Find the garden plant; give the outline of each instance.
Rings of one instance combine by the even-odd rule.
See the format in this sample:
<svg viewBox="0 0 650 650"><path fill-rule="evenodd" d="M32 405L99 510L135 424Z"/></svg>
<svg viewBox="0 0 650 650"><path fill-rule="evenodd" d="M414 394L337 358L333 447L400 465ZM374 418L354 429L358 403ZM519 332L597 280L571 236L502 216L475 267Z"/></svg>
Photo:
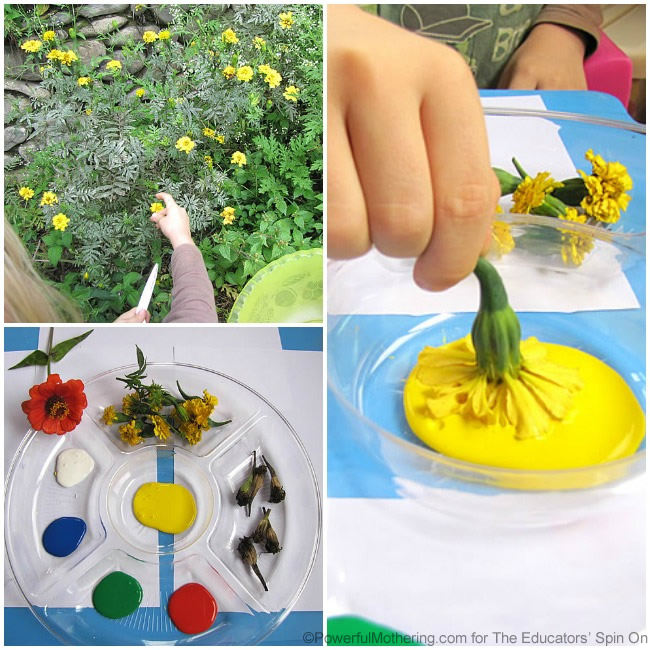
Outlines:
<svg viewBox="0 0 650 650"><path fill-rule="evenodd" d="M153 7L131 4L132 19L141 27L127 36L110 27L91 38L103 44L99 55L89 57L74 5L57 5L56 11L69 11L73 22L62 29L47 22L54 9L48 5L5 5L5 42L24 53L24 68L40 75L39 92L10 116L29 132L27 163L5 158L5 216L25 244L42 276L78 303L87 321L111 321L135 305L150 270L157 261L161 269L150 309L153 321L161 321L169 309L172 284L169 269L171 247L148 219L158 209L156 192L167 191L187 210L194 239L202 253L214 288L220 320L224 320L235 298L250 277L273 260L297 250L322 247L322 7L315 5L168 5L169 24L153 26Z"/></svg>

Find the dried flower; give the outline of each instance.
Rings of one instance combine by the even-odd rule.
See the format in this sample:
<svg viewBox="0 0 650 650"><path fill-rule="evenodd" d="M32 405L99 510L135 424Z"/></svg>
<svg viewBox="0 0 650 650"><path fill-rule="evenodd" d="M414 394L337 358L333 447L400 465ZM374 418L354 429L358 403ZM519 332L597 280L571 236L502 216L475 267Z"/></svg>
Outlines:
<svg viewBox="0 0 650 650"><path fill-rule="evenodd" d="M274 554L278 553L282 550L279 544L277 535L271 525L269 518L271 511L271 509L262 508L263 516L258 525L252 537L253 541L260 544L264 544L267 552Z"/></svg>
<svg viewBox="0 0 650 650"><path fill-rule="evenodd" d="M253 451L253 462L250 474L248 476L237 492L236 497L237 504L241 507L247 507L247 517L251 515L251 507L253 500L263 483L263 478L267 468L263 465L257 466L256 461L256 451Z"/></svg>
<svg viewBox="0 0 650 650"><path fill-rule="evenodd" d="M269 501L272 503L281 503L285 498L286 494L275 470L263 455L262 458L269 471L271 478L271 492Z"/></svg>
<svg viewBox="0 0 650 650"><path fill-rule="evenodd" d="M257 553L250 537L244 536L246 537L241 538L237 549L243 561L246 565L250 566L260 581L264 588L264 590L268 592L268 587L257 565Z"/></svg>

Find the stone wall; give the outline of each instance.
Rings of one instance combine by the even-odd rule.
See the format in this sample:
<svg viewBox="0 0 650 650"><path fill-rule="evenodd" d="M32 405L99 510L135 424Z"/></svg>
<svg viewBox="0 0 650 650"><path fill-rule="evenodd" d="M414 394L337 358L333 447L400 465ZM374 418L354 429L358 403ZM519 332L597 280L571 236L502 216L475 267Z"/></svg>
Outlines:
<svg viewBox="0 0 650 650"><path fill-rule="evenodd" d="M81 61L88 64L92 58L107 54L107 45L115 48L113 57L123 61L120 48L131 38L138 41L146 30L158 31L173 20L168 5L104 4L83 5L49 5L49 10L40 18L46 27L55 31L64 49L75 49ZM15 121L31 106L31 99L48 96L48 91L40 86L41 76L38 65L26 66L26 54L19 48L19 44L5 45L4 80L4 131L5 165L9 164L13 175L20 175L20 165L30 161L31 153L40 145L35 137ZM69 29L74 25L78 33L85 35L86 40L78 39L75 46L70 39ZM129 66L129 73L137 75L144 69L144 64L136 61ZM224 5L210 8L214 16L225 9ZM20 42L33 38L41 39L40 33L23 37Z"/></svg>

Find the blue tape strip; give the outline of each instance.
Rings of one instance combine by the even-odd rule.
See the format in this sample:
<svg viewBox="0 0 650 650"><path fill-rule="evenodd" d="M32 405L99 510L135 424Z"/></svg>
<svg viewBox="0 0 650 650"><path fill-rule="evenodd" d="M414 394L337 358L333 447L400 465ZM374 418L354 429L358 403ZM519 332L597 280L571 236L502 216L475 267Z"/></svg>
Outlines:
<svg viewBox="0 0 650 650"><path fill-rule="evenodd" d="M301 611L290 613L285 620L262 644L275 646L290 645L322 645L323 623L323 611ZM27 607L5 607L5 645L32 646L58 646L63 644L43 626ZM115 633L116 627L115 622L101 616L92 607L79 610L75 608L47 608L48 616L53 617L70 629L77 625L92 629L96 645L102 645L102 640ZM246 626L250 619L250 615L245 613L219 612L216 623L224 626L224 630L234 626ZM159 608L140 608L137 613L139 625L145 625L150 629L161 629L158 624ZM178 638L178 632L172 625L169 630L157 634L157 640L161 642L170 641ZM125 634L116 645L132 645L138 641L126 637L133 632L122 626L118 628ZM269 614L269 621L275 615ZM206 645L197 642L195 645Z"/></svg>
<svg viewBox="0 0 650 650"><path fill-rule="evenodd" d="M38 348L39 340L39 328L35 327L4 327L4 352L19 351L33 351Z"/></svg>
<svg viewBox="0 0 650 650"><path fill-rule="evenodd" d="M167 607L168 601L174 590L174 572L173 565L174 557L173 553L174 535L168 533L158 532L158 543L161 549L165 554L159 555L159 583L160 595L161 619L166 621L167 617ZM161 449L157 449L157 481L163 483L174 483L174 454L173 450Z"/></svg>
<svg viewBox="0 0 650 650"><path fill-rule="evenodd" d="M280 336L282 349L285 350L310 351L323 351L323 340L322 327L278 327Z"/></svg>

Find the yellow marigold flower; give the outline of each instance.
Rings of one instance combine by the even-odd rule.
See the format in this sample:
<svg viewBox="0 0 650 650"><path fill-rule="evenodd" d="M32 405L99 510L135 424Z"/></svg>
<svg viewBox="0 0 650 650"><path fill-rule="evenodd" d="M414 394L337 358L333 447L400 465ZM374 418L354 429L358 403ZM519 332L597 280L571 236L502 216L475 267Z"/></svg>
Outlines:
<svg viewBox="0 0 650 650"><path fill-rule="evenodd" d="M171 35L171 34L170 30L160 30L158 34L158 39L161 40L166 40L170 39Z"/></svg>
<svg viewBox="0 0 650 650"><path fill-rule="evenodd" d="M46 59L51 60L60 60L63 56L63 52L57 49L53 49L48 52Z"/></svg>
<svg viewBox="0 0 650 650"><path fill-rule="evenodd" d="M179 151L184 151L188 156L192 149L196 146L196 143L188 137L185 136L178 139L175 146Z"/></svg>
<svg viewBox="0 0 650 650"><path fill-rule="evenodd" d="M599 155L595 155L590 148L584 156L592 165L592 174L588 176L582 170L578 171L584 181L588 194L581 202L581 207L585 210L586 214L604 222L611 223L617 222L620 217L620 210L625 211L631 198L626 192L633 188L633 182L627 171L626 167L619 162L607 162Z"/></svg>
<svg viewBox="0 0 650 650"><path fill-rule="evenodd" d="M214 57L215 53L213 50L208 50L208 54L210 57Z"/></svg>
<svg viewBox="0 0 650 650"><path fill-rule="evenodd" d="M297 102L300 89L292 85L287 87L283 95L284 98L290 101Z"/></svg>
<svg viewBox="0 0 650 650"><path fill-rule="evenodd" d="M40 205L42 206L47 205L53 205L58 203L58 198L55 192L47 191L43 193Z"/></svg>
<svg viewBox="0 0 650 650"><path fill-rule="evenodd" d="M154 432L155 436L164 441L168 439L171 435L171 431L169 426L162 416L156 415L152 415L150 418L153 424L154 428Z"/></svg>
<svg viewBox="0 0 650 650"><path fill-rule="evenodd" d="M78 56L71 50L62 53L59 59L63 65L67 65L67 66L76 61L78 61Z"/></svg>
<svg viewBox="0 0 650 650"><path fill-rule="evenodd" d="M235 33L233 29L229 28L222 32L222 40L228 43L235 44L239 42L239 40Z"/></svg>
<svg viewBox="0 0 650 650"><path fill-rule="evenodd" d="M237 71L237 76L238 80L246 82L250 81L253 78L254 74L252 67L248 66L241 66Z"/></svg>
<svg viewBox="0 0 650 650"><path fill-rule="evenodd" d="M273 70L268 64L262 64L258 66L258 71L262 74L267 74Z"/></svg>
<svg viewBox="0 0 650 650"><path fill-rule="evenodd" d="M213 167L213 160L211 156L207 155L204 156L204 161L208 168L212 169Z"/></svg>
<svg viewBox="0 0 650 650"><path fill-rule="evenodd" d="M160 211L164 208L163 204L160 202L153 202L150 206L150 211L153 213Z"/></svg>
<svg viewBox="0 0 650 650"><path fill-rule="evenodd" d="M79 77L77 83L80 86L85 86L89 85L92 81L93 80L89 77L85 76L83 77Z"/></svg>
<svg viewBox="0 0 650 650"><path fill-rule="evenodd" d="M85 272L83 277L84 277L85 280L88 280L89 276L88 272Z"/></svg>
<svg viewBox="0 0 650 650"><path fill-rule="evenodd" d="M136 12L140 11L145 8L146 5L142 4L136 4L135 6L135 10Z"/></svg>
<svg viewBox="0 0 650 650"><path fill-rule="evenodd" d="M229 65L228 64L222 71L223 76L227 79L232 79L236 72L236 70L233 66Z"/></svg>
<svg viewBox="0 0 650 650"><path fill-rule="evenodd" d="M500 382L488 381L488 375L479 371L475 350L470 335L464 338L437 348L427 347L420 353L413 376L430 390L427 401L429 412L436 419L455 414L489 424L510 425L514 427L516 438L521 440L542 437L548 430L553 420L563 420L573 407L575 393L582 388L583 384L576 369L559 366L546 358L546 349L536 338L530 338L521 342L521 354L522 362L517 378L506 372Z"/></svg>
<svg viewBox="0 0 650 650"><path fill-rule="evenodd" d="M224 218L223 225L229 225L233 223L235 219L235 209L231 207L225 207L223 211L219 214Z"/></svg>
<svg viewBox="0 0 650 650"><path fill-rule="evenodd" d="M130 422L119 427L120 437L122 441L132 446L134 446L140 443L144 440L140 435L141 430L136 420L131 420Z"/></svg>
<svg viewBox="0 0 650 650"><path fill-rule="evenodd" d="M560 229L562 236L562 247L561 252L562 258L565 264L570 264L577 267L581 265L585 257L594 248L593 239L589 234L580 233L565 229ZM565 215L560 215L559 219L582 224L586 223L587 218L587 214L579 214L576 208L568 207Z"/></svg>
<svg viewBox="0 0 650 650"><path fill-rule="evenodd" d="M224 144L225 142L225 136L223 135L220 134L216 135L214 139L221 144Z"/></svg>
<svg viewBox="0 0 650 650"><path fill-rule="evenodd" d="M247 159L245 154L239 151L237 151L232 154L231 160L231 164L236 164L241 167L247 164Z"/></svg>
<svg viewBox="0 0 650 650"><path fill-rule="evenodd" d="M57 213L52 219L52 223L56 231L57 230L64 231L69 224L70 220L66 215L62 213Z"/></svg>
<svg viewBox="0 0 650 650"><path fill-rule="evenodd" d="M146 92L144 88L139 88L135 91L135 95L140 98L144 96Z"/></svg>
<svg viewBox="0 0 650 650"><path fill-rule="evenodd" d="M294 20L291 12L284 13L279 13L279 24L282 29L291 29L292 25L294 24Z"/></svg>
<svg viewBox="0 0 650 650"><path fill-rule="evenodd" d="M158 39L158 35L154 32L149 30L143 33L143 39L145 43L152 43Z"/></svg>
<svg viewBox="0 0 650 650"><path fill-rule="evenodd" d="M115 409L112 405L104 408L103 414L101 418L105 425L110 426L117 420L117 416L115 410ZM83 278L87 279L88 274L85 273Z"/></svg>
<svg viewBox="0 0 650 650"><path fill-rule="evenodd" d="M547 195L555 189L563 186L562 183L554 181L548 172L539 172L534 179L528 176L522 181L513 193L513 206L510 212L521 214L530 214L532 210L540 206L543 202Z"/></svg>
<svg viewBox="0 0 650 650"><path fill-rule="evenodd" d="M137 399L137 392L133 392L124 396L122 402L122 411L127 415L133 415L132 410L133 404Z"/></svg>
<svg viewBox="0 0 650 650"><path fill-rule="evenodd" d="M496 246L496 251L499 256L510 253L515 247L515 242L511 232L510 225L502 221L494 220L492 226L492 239Z"/></svg>
<svg viewBox="0 0 650 650"><path fill-rule="evenodd" d="M56 36L56 32L52 30L48 30L43 33L42 37L43 41L51 41L55 40Z"/></svg>
<svg viewBox="0 0 650 650"><path fill-rule="evenodd" d="M203 391L203 399L204 403L210 405L214 408L218 405L218 398L212 395L205 389Z"/></svg>
<svg viewBox="0 0 650 650"><path fill-rule="evenodd" d="M195 422L190 421L180 423L178 427L180 431L185 437L191 445L194 445L201 441L203 428L202 430Z"/></svg>
<svg viewBox="0 0 650 650"><path fill-rule="evenodd" d="M191 445L197 444L201 440L202 432L211 429L209 419L215 405L214 398L204 391L205 399L197 398L185 401L182 405L188 416L188 421L183 421L176 415L179 430L186 438Z"/></svg>
<svg viewBox="0 0 650 650"><path fill-rule="evenodd" d="M89 108L85 110L86 115L91 115L92 113L92 109L89 109Z"/></svg>
<svg viewBox="0 0 650 650"><path fill-rule="evenodd" d="M216 134L214 130L206 127L207 128L203 128L202 132L204 136L215 139L215 134Z"/></svg>
<svg viewBox="0 0 650 650"><path fill-rule="evenodd" d="M35 193L34 190L26 186L22 186L19 190L19 196L25 200L26 201L27 201L33 197Z"/></svg>
<svg viewBox="0 0 650 650"><path fill-rule="evenodd" d="M258 36L253 38L253 43L255 48L259 50L260 49L265 45L266 45L266 41L261 37Z"/></svg>
<svg viewBox="0 0 650 650"><path fill-rule="evenodd" d="M42 48L43 44L40 40L28 40L21 45L20 48L27 52L34 53L38 52Z"/></svg>
<svg viewBox="0 0 650 650"><path fill-rule="evenodd" d="M106 64L106 70L112 71L115 70L121 70L122 68L122 64L119 60L113 59Z"/></svg>
<svg viewBox="0 0 650 650"><path fill-rule="evenodd" d="M282 77L279 72L273 69L269 69L271 70L266 74L265 78L265 82L268 83L270 88L274 88L280 85L281 81L282 81Z"/></svg>

